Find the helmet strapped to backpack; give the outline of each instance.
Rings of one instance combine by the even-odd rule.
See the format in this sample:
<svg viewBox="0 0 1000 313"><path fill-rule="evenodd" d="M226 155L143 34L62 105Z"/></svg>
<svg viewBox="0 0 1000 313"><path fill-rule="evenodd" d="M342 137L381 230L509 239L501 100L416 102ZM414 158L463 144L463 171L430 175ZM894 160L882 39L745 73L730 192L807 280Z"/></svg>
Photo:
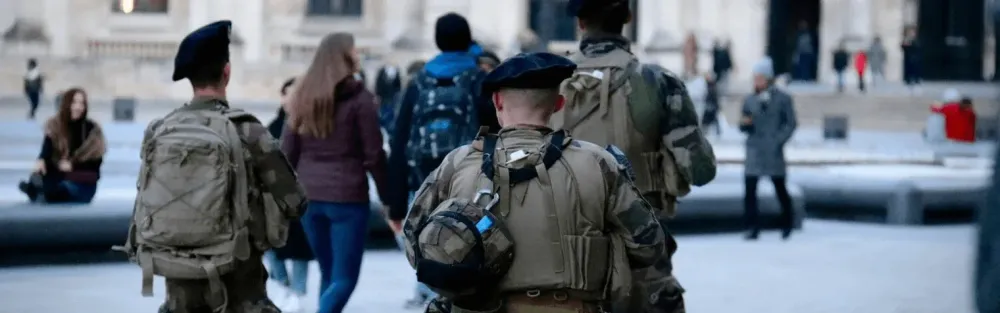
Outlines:
<svg viewBox="0 0 1000 313"><path fill-rule="evenodd" d="M418 280L445 297L465 296L491 290L497 286L506 275L514 261L514 240L504 220L509 213L496 205L500 198L493 190L493 178L496 171L494 160L498 137L494 135L484 135L481 173L479 177L480 185L486 187L479 190L474 199L452 198L443 202L434 209L428 218L415 228L414 235L418 238L411 242ZM543 158L543 164L547 170L562 157L562 148L566 137L564 131L554 133ZM538 174L535 167L517 169L499 169L508 171L509 183L513 185L535 179ZM487 204L483 203L486 198L491 199Z"/></svg>

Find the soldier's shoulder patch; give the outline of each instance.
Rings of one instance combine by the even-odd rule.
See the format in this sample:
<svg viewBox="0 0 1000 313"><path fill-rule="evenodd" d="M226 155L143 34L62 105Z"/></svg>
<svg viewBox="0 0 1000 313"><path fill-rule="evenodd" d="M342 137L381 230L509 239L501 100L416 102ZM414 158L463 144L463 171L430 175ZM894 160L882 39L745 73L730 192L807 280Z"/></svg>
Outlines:
<svg viewBox="0 0 1000 313"><path fill-rule="evenodd" d="M634 181L636 177L634 170L630 162L625 155L626 154L617 147L613 145L608 145L604 150L612 155L617 162L620 170L630 181Z"/></svg>

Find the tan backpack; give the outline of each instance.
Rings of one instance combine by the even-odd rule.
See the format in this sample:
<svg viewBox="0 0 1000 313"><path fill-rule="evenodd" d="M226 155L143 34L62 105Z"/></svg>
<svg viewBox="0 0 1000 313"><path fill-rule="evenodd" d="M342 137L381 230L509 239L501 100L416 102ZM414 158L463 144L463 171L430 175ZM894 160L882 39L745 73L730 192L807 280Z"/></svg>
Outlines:
<svg viewBox="0 0 1000 313"><path fill-rule="evenodd" d="M251 114L238 110L215 111L180 108L149 127L141 152L142 163L137 184L138 192L125 250L142 269L142 295L152 297L152 282L154 274L172 279L205 279L209 281L214 306L219 310L226 308L228 298L220 277L234 269L236 262L249 259L251 250L249 223L251 218L249 188L248 153L244 148L235 119L254 119Z"/></svg>
<svg viewBox="0 0 1000 313"><path fill-rule="evenodd" d="M660 133L661 122L668 114L660 103L656 86L650 84L642 75L642 69L636 57L626 50L616 49L602 56L592 57L577 53L569 57L578 64L577 73L562 83L561 92L566 99L565 108L553 116L551 124L554 129L566 129L574 138L591 142L603 147L614 145L624 152L633 165L635 185L647 197L658 196L663 210L671 217L675 211L676 199L690 193L690 183L680 174L672 152L663 145Z"/></svg>

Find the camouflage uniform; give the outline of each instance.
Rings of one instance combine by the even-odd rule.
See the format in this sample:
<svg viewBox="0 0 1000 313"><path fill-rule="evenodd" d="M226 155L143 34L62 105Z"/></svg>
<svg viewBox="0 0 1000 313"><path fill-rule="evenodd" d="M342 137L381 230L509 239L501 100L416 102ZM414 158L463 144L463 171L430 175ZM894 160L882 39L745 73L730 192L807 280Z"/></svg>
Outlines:
<svg viewBox="0 0 1000 313"><path fill-rule="evenodd" d="M252 221L263 221L263 202L265 198L274 199L274 205L281 206L285 212L304 212L306 204L305 193L276 141L259 121L252 119L245 121L237 121L240 133L249 154L252 185L251 189ZM234 271L222 277L228 296L228 313L281 313L267 297L266 288L267 273L262 262L262 252L269 248L260 238L251 238L255 248L248 259ZM212 313L212 308L206 299L209 293L208 282L203 280L166 279L166 301L160 309L160 313ZM227 110L228 106L224 99L197 97L181 110ZM250 225L253 232L259 234L265 225ZM268 193L272 197L263 197ZM156 121L150 127L155 127ZM147 132L147 139L151 134Z"/></svg>
<svg viewBox="0 0 1000 313"><path fill-rule="evenodd" d="M701 132L693 103L682 80L663 68L656 65L647 64L642 66L642 77L652 86L657 86L657 97L664 108L667 118L660 122L660 135L666 148L672 151L679 168L686 177L715 177L716 162L711 145ZM632 278L634 282L630 302L617 304L613 307L615 312L664 312L685 313L683 297L684 290L672 273L672 256L677 248L676 242L667 229L666 221L673 217L673 210L664 208L672 208L677 203L663 203L677 200L654 193L642 195L654 206L666 233L668 246L667 254L656 262L652 268L635 270ZM625 38L618 35L598 38L585 38L580 45L581 53L587 57L598 57L617 49L630 50L630 42ZM641 160L641 157L629 156L633 160Z"/></svg>
<svg viewBox="0 0 1000 313"><path fill-rule="evenodd" d="M605 223L610 228L620 227L622 232L627 234L623 240L629 268L643 268L651 266L661 257L665 250L665 236L659 223L653 214L654 209L639 194L628 174L630 168L619 162L611 155L595 145L580 141L572 141L564 154L585 152L595 153L597 164L593 166L600 169L604 182L587 182L607 186L607 190L610 208L606 208L609 220ZM457 177L468 177L468 171L478 172L481 164L482 142L478 140L471 145L454 150L443 160L442 164L429 175L417 193L407 217L404 222L403 231L408 241L417 237L414 232L420 223L428 218L436 207L448 199L467 195L475 192L473 184ZM536 140L528 136L550 132L547 128L539 128L528 126L519 126L504 129L500 133L500 139L510 136L520 136L519 140ZM437 299L428 307L427 312L451 312L451 299ZM471 306L495 303L478 298L473 300L455 299L456 304L465 308L473 309L462 304L466 302ZM408 243L405 250L408 261L414 266L414 252ZM596 302L592 307L581 309L581 312L597 312L601 310ZM553 308L551 312L564 312L557 308ZM537 141L542 143L546 140L540 136Z"/></svg>

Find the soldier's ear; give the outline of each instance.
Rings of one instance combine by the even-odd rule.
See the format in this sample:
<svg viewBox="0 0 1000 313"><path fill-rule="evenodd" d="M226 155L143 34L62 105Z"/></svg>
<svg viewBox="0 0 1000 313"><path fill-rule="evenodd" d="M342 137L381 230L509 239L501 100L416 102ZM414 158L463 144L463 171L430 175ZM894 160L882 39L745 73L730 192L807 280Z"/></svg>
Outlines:
<svg viewBox="0 0 1000 313"><path fill-rule="evenodd" d="M502 111L503 107L502 99L499 94L500 93L496 92L492 94L492 98L494 106L494 108L498 111Z"/></svg>
<svg viewBox="0 0 1000 313"><path fill-rule="evenodd" d="M556 100L555 107L553 112L558 112L562 110L564 108L565 102L566 101L564 96L560 95Z"/></svg>

